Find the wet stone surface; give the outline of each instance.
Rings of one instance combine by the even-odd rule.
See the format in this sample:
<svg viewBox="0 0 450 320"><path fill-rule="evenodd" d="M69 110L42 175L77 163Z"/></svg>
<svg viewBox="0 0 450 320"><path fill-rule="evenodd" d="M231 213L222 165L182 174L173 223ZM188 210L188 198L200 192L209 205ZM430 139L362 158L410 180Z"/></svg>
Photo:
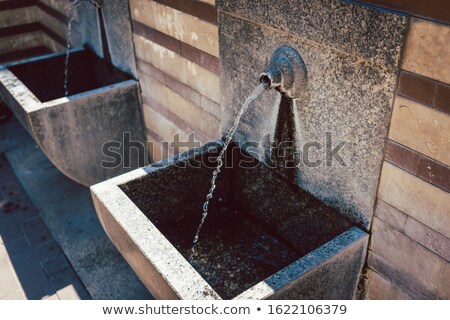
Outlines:
<svg viewBox="0 0 450 320"><path fill-rule="evenodd" d="M383 155L384 146L389 124L401 49L406 35L406 17L367 8L347 1L327 0L300 1L294 0L279 1L267 0L257 2L233 0L229 1L218 1L221 75L222 127L223 134L231 126L234 116L245 98L258 83L258 76L266 67L274 51L281 46L288 45L298 51L306 65L308 81L303 97L296 100L293 119L295 130L293 138L301 159L294 174L296 183L322 201L336 209L366 231L370 228ZM261 144L273 140L280 125L280 94L274 90L264 92L243 117L234 139L242 144L247 143L249 152L255 153L264 161L268 161ZM332 158L332 152L340 143L344 143L337 153L342 161ZM248 142L258 143L260 148L252 148ZM305 148L312 143L318 148Z"/></svg>
<svg viewBox="0 0 450 320"><path fill-rule="evenodd" d="M191 257L192 238L198 225L198 219L187 218L179 220L175 225L156 225L169 240L215 290L223 299L231 299L247 289L288 265L300 257L300 253L284 243L271 232L265 229L241 209L229 203L210 212L208 218L200 235L200 239L195 248L195 253Z"/></svg>
<svg viewBox="0 0 450 320"><path fill-rule="evenodd" d="M0 155L0 262L6 270L2 273L0 281L0 299L27 299L31 300L52 298L59 299L91 299L89 295L59 246L52 236L38 212L26 194L4 155ZM65 283L56 283L51 276L60 274L62 272L72 272L73 276L69 279L63 278ZM62 296L58 293L65 288L76 288L68 295Z"/></svg>
<svg viewBox="0 0 450 320"><path fill-rule="evenodd" d="M279 174L268 169L261 163L254 168L238 168L242 159L248 159L248 155L242 155L232 143L227 152L225 169L220 173L207 218L195 248L195 252L191 259L192 242L201 218L203 201L210 186L211 173L214 167L216 152L207 153L203 158L203 167L193 167L194 162L198 164L199 157L188 158L190 165L179 163L169 165L146 176L119 186L125 193L158 229L223 299L231 299L292 263L351 227L350 223L337 212L319 201L306 192L284 180Z"/></svg>

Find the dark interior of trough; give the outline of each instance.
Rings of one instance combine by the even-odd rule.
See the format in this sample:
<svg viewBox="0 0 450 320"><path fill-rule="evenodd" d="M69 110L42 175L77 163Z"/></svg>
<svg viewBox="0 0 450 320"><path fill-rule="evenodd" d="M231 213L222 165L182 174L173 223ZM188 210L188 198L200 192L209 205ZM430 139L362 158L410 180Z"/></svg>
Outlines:
<svg viewBox="0 0 450 320"><path fill-rule="evenodd" d="M226 161L227 168L220 173L217 185L206 222L201 232L194 256L190 259L191 253L192 241L201 218L202 208L215 164L216 151L190 157L188 161L180 161L151 173L144 178L122 185L121 188L150 220L191 264L222 298L229 299L234 297L345 231L352 225L337 212L319 201L298 187L287 182L276 172L242 153L239 148L234 146L227 152ZM250 166L248 159L252 159Z"/></svg>
<svg viewBox="0 0 450 320"><path fill-rule="evenodd" d="M69 58L68 75L68 87L69 95L77 94L110 85L131 79L129 75L117 69L109 63L95 55L92 51L86 48L84 50L71 53ZM65 64L66 54L61 54L44 59L28 62L10 67L9 70L17 76L25 85L41 102L45 102L60 98L65 96L64 92Z"/></svg>

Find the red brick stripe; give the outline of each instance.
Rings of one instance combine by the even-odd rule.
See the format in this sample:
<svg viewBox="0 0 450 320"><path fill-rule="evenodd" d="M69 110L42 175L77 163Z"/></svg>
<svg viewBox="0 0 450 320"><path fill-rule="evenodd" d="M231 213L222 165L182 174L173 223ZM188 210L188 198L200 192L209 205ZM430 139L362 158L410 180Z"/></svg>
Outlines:
<svg viewBox="0 0 450 320"><path fill-rule="evenodd" d="M30 23L21 25L2 28L0 28L0 38L3 37L13 36L21 34L29 33L39 31L41 31L45 33L54 40L60 44L64 46L66 45L66 40L61 37L52 30L46 26L38 22L33 22L35 23Z"/></svg>
<svg viewBox="0 0 450 320"><path fill-rule="evenodd" d="M135 20L132 20L134 33L154 42L174 52L199 65L218 75L220 74L219 59L216 57L200 50L192 46L148 26Z"/></svg>
<svg viewBox="0 0 450 320"><path fill-rule="evenodd" d="M196 17L207 22L217 25L217 9L213 5L199 1L195 0L154 0L154 1L166 6L170 7L174 9L188 14Z"/></svg>
<svg viewBox="0 0 450 320"><path fill-rule="evenodd" d="M26 7L30 7L34 5L35 5L35 0L10 0L6 1L0 1L0 11L10 10L22 8Z"/></svg>
<svg viewBox="0 0 450 320"><path fill-rule="evenodd" d="M418 168L420 159L420 155L418 153L391 140L388 140L387 142L385 154L385 160L397 166L414 175L416 175Z"/></svg>
<svg viewBox="0 0 450 320"><path fill-rule="evenodd" d="M385 154L385 160L410 173L442 189L447 192L450 192L450 167L447 166L400 144L388 139Z"/></svg>
<svg viewBox="0 0 450 320"><path fill-rule="evenodd" d="M450 85L445 84L435 80L410 72L402 70L400 74L397 93L402 96L443 112L450 114Z"/></svg>
<svg viewBox="0 0 450 320"><path fill-rule="evenodd" d="M434 103L434 108L443 112L450 114L450 85L447 85L440 83L438 85L437 83L437 88Z"/></svg>
<svg viewBox="0 0 450 320"><path fill-rule="evenodd" d="M432 106L433 104L436 87L436 82L431 79L409 72L405 71L401 71L399 79L398 88L398 93L403 96L419 102L428 106Z"/></svg>
<svg viewBox="0 0 450 320"><path fill-rule="evenodd" d="M32 22L34 23L30 23L19 25L0 28L0 37L5 37L17 35L27 33L29 33L41 30L41 24L37 22Z"/></svg>
<svg viewBox="0 0 450 320"><path fill-rule="evenodd" d="M67 16L57 10L52 7L49 6L45 3L39 0L36 1L36 6L51 16L55 18L61 22L65 24L69 23L68 22L68 20Z"/></svg>
<svg viewBox="0 0 450 320"><path fill-rule="evenodd" d="M2 63L15 61L23 59L42 55L52 53L52 51L48 48L44 46L37 46L39 47L34 47L20 50L16 50L11 52L0 54L0 64Z"/></svg>
<svg viewBox="0 0 450 320"><path fill-rule="evenodd" d="M40 23L40 29L55 41L61 45L65 47L67 43L66 39L63 38L55 32L46 26Z"/></svg>
<svg viewBox="0 0 450 320"><path fill-rule="evenodd" d="M163 146L162 142L166 140L158 134L158 133L147 127L146 127L148 135L153 139L154 139L154 141L161 143Z"/></svg>
<svg viewBox="0 0 450 320"><path fill-rule="evenodd" d="M210 103L216 106L220 109L219 105L197 91L193 89L189 86L175 78L165 73L161 70L155 67L151 64L140 59L138 60L139 71L154 78L167 87L178 94L191 102L201 108L201 101L205 99ZM215 115L202 108L206 112L213 117L216 118Z"/></svg>
<svg viewBox="0 0 450 320"><path fill-rule="evenodd" d="M201 130L193 128L189 123L179 117L150 97L143 94L143 100L145 105L146 105L154 111L160 114L173 123L178 127L184 131L188 132L195 132L195 136L197 141L199 140L204 143L205 142L210 141L210 138L204 133Z"/></svg>

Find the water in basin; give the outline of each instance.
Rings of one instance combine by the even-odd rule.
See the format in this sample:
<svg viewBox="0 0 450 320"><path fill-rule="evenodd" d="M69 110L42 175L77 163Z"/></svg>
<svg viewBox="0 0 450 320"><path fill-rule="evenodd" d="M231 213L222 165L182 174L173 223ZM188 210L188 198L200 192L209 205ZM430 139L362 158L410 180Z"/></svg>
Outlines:
<svg viewBox="0 0 450 320"><path fill-rule="evenodd" d="M71 51L68 69L69 94L73 95L107 86L132 79L129 75L117 69L113 66L97 56L91 50L87 49ZM8 68L16 77L20 79L41 102L46 102L60 98L65 96L64 88L65 68L66 54L53 55L46 59L40 59L12 66Z"/></svg>
<svg viewBox="0 0 450 320"><path fill-rule="evenodd" d="M122 190L221 297L226 299L234 297L332 239L349 228L351 224L338 213L325 205L300 188L285 181L279 174L259 163L250 169L242 165L241 161L250 159L233 143L225 155L225 165L209 207L209 214L202 230L201 240L197 243L194 257L190 260L192 241L192 237L198 225L198 213L204 198L204 190L208 188L212 171L215 169L217 156L220 151L216 149L205 154L198 154L181 163L169 165L143 178L134 180L120 186ZM257 161L253 158L253 166Z"/></svg>

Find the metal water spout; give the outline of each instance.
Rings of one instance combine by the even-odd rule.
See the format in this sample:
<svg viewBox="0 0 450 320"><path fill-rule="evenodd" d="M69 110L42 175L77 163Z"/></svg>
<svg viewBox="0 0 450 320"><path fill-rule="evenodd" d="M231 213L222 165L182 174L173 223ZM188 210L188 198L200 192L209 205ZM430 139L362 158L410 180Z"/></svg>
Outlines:
<svg viewBox="0 0 450 320"><path fill-rule="evenodd" d="M306 66L301 56L296 50L289 46L284 45L275 50L271 58L268 67L260 74L260 82L265 84L268 89L275 89L281 93L281 99L279 107L274 139L276 144L270 148L271 152L268 156L273 165L278 169L281 174L291 181L295 181L296 168L300 160L300 154L297 150L297 128L295 112L296 100L306 98L307 88L307 71Z"/></svg>
<svg viewBox="0 0 450 320"><path fill-rule="evenodd" d="M264 70L260 76L260 82L263 82L267 84L268 88L274 88L287 97L292 99L296 99L306 92L307 78L307 70L304 61L298 52L290 46L284 45L275 50L270 60L268 67Z"/></svg>

